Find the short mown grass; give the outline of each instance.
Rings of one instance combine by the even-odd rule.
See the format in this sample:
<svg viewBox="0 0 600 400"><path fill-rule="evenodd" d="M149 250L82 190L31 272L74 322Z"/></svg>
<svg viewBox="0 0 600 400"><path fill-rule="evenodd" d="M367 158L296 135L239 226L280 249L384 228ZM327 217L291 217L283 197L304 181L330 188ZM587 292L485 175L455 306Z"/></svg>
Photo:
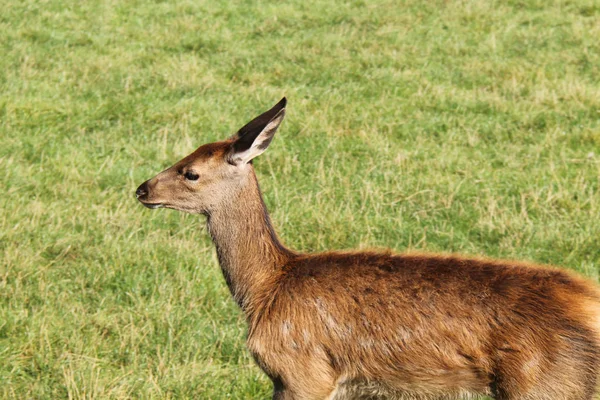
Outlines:
<svg viewBox="0 0 600 400"><path fill-rule="evenodd" d="M268 399L271 386L244 348L245 324L224 283L202 217L140 207L133 196L136 186L203 143L224 138L285 95L289 98L288 115L270 150L254 163L277 231L288 246L305 251L352 248L386 248L458 253L548 263L570 268L597 280L600 266L600 5L595 0L423 1L355 1L339 4L321 0L277 2L149 1L25 1L1 3L0 24L0 326L0 397L16 399L153 398Z"/></svg>

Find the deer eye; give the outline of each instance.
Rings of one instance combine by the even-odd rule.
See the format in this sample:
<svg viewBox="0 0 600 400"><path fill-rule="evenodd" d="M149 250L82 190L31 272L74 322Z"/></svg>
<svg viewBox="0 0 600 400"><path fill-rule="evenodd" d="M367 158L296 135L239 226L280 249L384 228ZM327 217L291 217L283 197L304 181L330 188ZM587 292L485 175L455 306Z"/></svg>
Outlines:
<svg viewBox="0 0 600 400"><path fill-rule="evenodd" d="M199 175L191 171L187 171L184 175L184 176L187 180L194 181L195 181L199 179Z"/></svg>

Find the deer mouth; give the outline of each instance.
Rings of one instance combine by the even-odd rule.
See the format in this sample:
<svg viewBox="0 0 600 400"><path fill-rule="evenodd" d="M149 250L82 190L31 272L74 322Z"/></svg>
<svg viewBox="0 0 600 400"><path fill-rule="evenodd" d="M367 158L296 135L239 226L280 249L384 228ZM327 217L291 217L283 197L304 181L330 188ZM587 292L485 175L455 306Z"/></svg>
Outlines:
<svg viewBox="0 0 600 400"><path fill-rule="evenodd" d="M138 199L145 207L152 209L163 208L164 206L164 204L160 203L148 203Z"/></svg>

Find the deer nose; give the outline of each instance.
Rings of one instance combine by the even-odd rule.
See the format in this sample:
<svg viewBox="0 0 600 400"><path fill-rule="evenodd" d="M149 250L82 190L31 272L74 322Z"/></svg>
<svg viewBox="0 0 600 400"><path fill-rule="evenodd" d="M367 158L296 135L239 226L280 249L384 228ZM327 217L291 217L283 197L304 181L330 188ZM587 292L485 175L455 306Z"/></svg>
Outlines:
<svg viewBox="0 0 600 400"><path fill-rule="evenodd" d="M139 199L146 196L148 193L147 181L146 181L137 188L136 193L136 198Z"/></svg>

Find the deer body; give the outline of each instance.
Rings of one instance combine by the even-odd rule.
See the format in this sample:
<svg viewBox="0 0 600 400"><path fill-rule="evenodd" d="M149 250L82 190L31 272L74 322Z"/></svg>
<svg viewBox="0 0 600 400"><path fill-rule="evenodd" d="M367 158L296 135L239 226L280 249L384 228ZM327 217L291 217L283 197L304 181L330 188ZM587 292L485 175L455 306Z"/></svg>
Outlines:
<svg viewBox="0 0 600 400"><path fill-rule="evenodd" d="M150 208L163 207L205 214L224 276L233 297L244 313L248 323L247 345L259 366L274 382L274 399L455 399L488 395L500 400L528 399L593 399L600 371L600 294L594 285L570 273L546 267L448 256L362 252L333 252L318 254L300 254L286 248L279 241L271 225L250 160L266 149L283 118L284 100L248 124L229 140L203 146L173 166L140 186L136 192L140 201Z"/></svg>

